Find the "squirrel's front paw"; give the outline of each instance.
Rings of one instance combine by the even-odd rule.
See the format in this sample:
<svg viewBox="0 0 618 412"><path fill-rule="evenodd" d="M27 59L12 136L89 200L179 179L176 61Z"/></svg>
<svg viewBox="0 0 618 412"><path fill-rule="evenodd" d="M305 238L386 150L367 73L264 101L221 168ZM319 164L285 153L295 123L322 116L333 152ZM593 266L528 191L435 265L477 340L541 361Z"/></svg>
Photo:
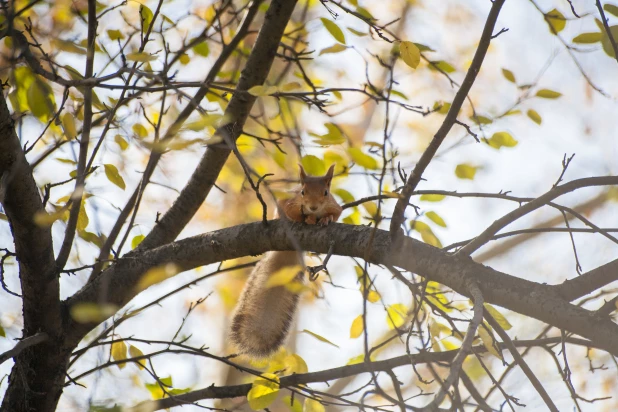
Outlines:
<svg viewBox="0 0 618 412"><path fill-rule="evenodd" d="M311 225L315 225L317 222L316 217L314 215L310 215L305 218L305 223Z"/></svg>
<svg viewBox="0 0 618 412"><path fill-rule="evenodd" d="M333 217L333 216L328 215L330 216L325 216L321 218L318 222L319 225L324 226L328 225L328 224L334 220Z"/></svg>

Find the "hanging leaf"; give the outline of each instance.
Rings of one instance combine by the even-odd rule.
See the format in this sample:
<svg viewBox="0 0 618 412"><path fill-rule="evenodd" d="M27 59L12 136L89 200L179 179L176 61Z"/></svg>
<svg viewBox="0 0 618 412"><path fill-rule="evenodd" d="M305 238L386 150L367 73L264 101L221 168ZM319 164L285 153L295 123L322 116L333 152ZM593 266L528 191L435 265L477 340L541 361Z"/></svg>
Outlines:
<svg viewBox="0 0 618 412"><path fill-rule="evenodd" d="M41 80L37 77L30 85L27 92L27 99L28 105L33 115L43 122L47 122L52 117L55 110L55 103L52 89L45 81Z"/></svg>
<svg viewBox="0 0 618 412"><path fill-rule="evenodd" d="M352 147L347 150L350 156L355 163L362 167L366 169L375 170L379 168L379 165L377 160L371 156L363 153L361 149Z"/></svg>
<svg viewBox="0 0 618 412"><path fill-rule="evenodd" d="M107 34L110 39L110 40L114 41L122 39L124 39L124 37L123 33L119 30L107 30Z"/></svg>
<svg viewBox="0 0 618 412"><path fill-rule="evenodd" d="M328 54L332 54L341 52L347 50L347 46L338 43L334 44L334 45L321 50L319 54L319 55Z"/></svg>
<svg viewBox="0 0 618 412"><path fill-rule="evenodd" d="M315 176L321 176L325 174L326 170L325 166L323 161L317 157L313 155L306 155L302 157L301 162L303 168L307 174Z"/></svg>
<svg viewBox="0 0 618 412"><path fill-rule="evenodd" d="M208 57L209 53L210 52L208 42L204 41L193 46L193 51L197 54L204 57Z"/></svg>
<svg viewBox="0 0 618 412"><path fill-rule="evenodd" d="M247 395L247 400L252 410L261 410L266 408L272 404L276 399L279 392L279 377L272 373L265 373L260 377L256 378L252 385L251 389Z"/></svg>
<svg viewBox="0 0 618 412"><path fill-rule="evenodd" d="M603 36L601 41L602 47L605 53L614 59L615 55L611 41L606 31L603 29ZM618 25L614 25L609 27L612 35L615 42L618 42Z"/></svg>
<svg viewBox="0 0 618 412"><path fill-rule="evenodd" d="M287 375L295 374L308 373L308 368L306 363L302 357L296 354L292 354L285 357L284 362L285 370Z"/></svg>
<svg viewBox="0 0 618 412"><path fill-rule="evenodd" d="M303 412L325 412L326 410L324 406L317 400L309 398L306 398L304 404L303 408Z"/></svg>
<svg viewBox="0 0 618 412"><path fill-rule="evenodd" d="M431 211L424 214L432 221L439 226L444 227L446 228L447 226L444 220L435 212Z"/></svg>
<svg viewBox="0 0 618 412"><path fill-rule="evenodd" d="M306 329L302 329L301 333L305 333L321 341L337 348L339 348L339 346L333 343L327 339L317 334Z"/></svg>
<svg viewBox="0 0 618 412"><path fill-rule="evenodd" d="M62 118L62 123L65 135L70 139L73 139L77 136L77 132L75 124L75 120L74 116L70 113L66 111Z"/></svg>
<svg viewBox="0 0 618 412"><path fill-rule="evenodd" d="M540 115L535 110L531 109L530 108L527 112L527 116L532 120L539 125L543 124L542 123L542 119Z"/></svg>
<svg viewBox="0 0 618 412"><path fill-rule="evenodd" d="M248 91L248 93L254 96L268 96L278 92L278 88L275 86L269 86L258 85L251 87Z"/></svg>
<svg viewBox="0 0 618 412"><path fill-rule="evenodd" d="M516 83L516 80L514 75L512 71L503 68L502 71L504 77L509 81L513 83Z"/></svg>
<svg viewBox="0 0 618 412"><path fill-rule="evenodd" d="M491 305L487 303L484 303L484 309L488 311L489 313L504 330L508 330L512 328L512 326L504 316L496 309Z"/></svg>
<svg viewBox="0 0 618 412"><path fill-rule="evenodd" d="M413 43L409 41L402 41L400 45L400 53L401 57L406 64L415 70L419 65L421 56L418 47Z"/></svg>
<svg viewBox="0 0 618 412"><path fill-rule="evenodd" d="M118 145L122 151L126 150L128 147L129 146L127 141L120 135L115 135L114 140Z"/></svg>
<svg viewBox="0 0 618 412"><path fill-rule="evenodd" d="M456 166L455 173L456 176L461 179L466 179L473 180L478 169L479 168L468 164L460 164Z"/></svg>
<svg viewBox="0 0 618 412"><path fill-rule="evenodd" d="M492 136L487 142L491 147L498 149L502 147L513 147L517 145L518 141L511 136L508 132L495 132Z"/></svg>
<svg viewBox="0 0 618 412"><path fill-rule="evenodd" d="M497 342L494 337L491 331L485 323L482 323L478 329L478 333L481 339L483 344L488 351L490 353L501 360L502 358L501 352L498 351L497 346Z"/></svg>
<svg viewBox="0 0 618 412"><path fill-rule="evenodd" d="M151 10L151 9L144 5L140 5L140 9L139 9L141 20L142 33L147 33L148 29L149 29L152 22L154 16L152 11Z"/></svg>
<svg viewBox="0 0 618 412"><path fill-rule="evenodd" d="M435 194L422 194L420 198L421 201L435 202L439 202L443 200L446 196L447 195Z"/></svg>
<svg viewBox="0 0 618 412"><path fill-rule="evenodd" d="M104 164L105 173L108 180L120 188L124 190L126 187L126 185L123 179L115 165L111 164Z"/></svg>
<svg viewBox="0 0 618 412"><path fill-rule="evenodd" d="M553 34L556 34L560 32L565 28L566 24L566 19L561 12L554 8L554 9L549 12L545 14L545 18L550 28L550 32Z"/></svg>
<svg viewBox="0 0 618 412"><path fill-rule="evenodd" d="M603 5L603 8L606 12L611 14L615 16L616 17L618 17L618 6L611 4L607 3Z"/></svg>
<svg viewBox="0 0 618 412"><path fill-rule="evenodd" d="M111 355L114 361L121 361L127 359L127 347L124 341L117 341L112 344L111 351ZM123 369L126 365L126 363L118 363L117 365L119 369Z"/></svg>
<svg viewBox="0 0 618 412"><path fill-rule="evenodd" d="M289 92L303 88L302 87L302 85L300 83L296 82L291 82L286 84L285 84L280 87L281 91L285 92Z"/></svg>
<svg viewBox="0 0 618 412"><path fill-rule="evenodd" d="M128 53L126 56L127 60L145 63L157 60L157 55L155 54L152 55L144 52L131 52L133 53Z"/></svg>
<svg viewBox="0 0 618 412"><path fill-rule="evenodd" d="M336 23L332 22L332 21L325 18L321 18L320 20L321 20L324 26L333 37L339 42L343 44L346 44L345 37L343 32Z"/></svg>
<svg viewBox="0 0 618 412"><path fill-rule="evenodd" d="M137 283L136 288L139 292L140 291L144 290L151 286L159 283L171 277L176 275L180 270L174 263L169 263L164 265L158 266L148 270L147 272L142 275Z"/></svg>
<svg viewBox="0 0 618 412"><path fill-rule="evenodd" d="M389 329L395 329L401 327L405 323L407 315L408 308L403 304L399 303L400 304L394 304L387 307L387 314L386 321Z"/></svg>
<svg viewBox="0 0 618 412"><path fill-rule="evenodd" d="M142 234L141 234L134 237L131 242L132 249L134 249L144 240L145 236Z"/></svg>
<svg viewBox="0 0 618 412"><path fill-rule="evenodd" d="M561 93L548 89L542 89L538 91L537 90L536 96L539 97L549 99L555 99L561 97L562 95Z"/></svg>
<svg viewBox="0 0 618 412"><path fill-rule="evenodd" d="M324 124L328 131L327 133L322 135L318 135L314 133L310 133L311 136L318 138L319 139L314 140L314 143L324 146L328 146L333 145L344 143L346 140L344 136L338 126L333 123L328 122Z"/></svg>
<svg viewBox="0 0 618 412"><path fill-rule="evenodd" d="M455 68L452 65L445 61L434 61L428 66L430 70L437 71L442 71L448 74L451 73L455 72Z"/></svg>
<svg viewBox="0 0 618 412"><path fill-rule="evenodd" d="M286 285L294 281L302 269L298 264L294 266L289 266L281 268L271 275L269 277L265 285L266 288L269 288Z"/></svg>
<svg viewBox="0 0 618 412"><path fill-rule="evenodd" d="M362 315L358 315L353 321L350 330L350 338L353 339L358 338L362 334L364 324Z"/></svg>

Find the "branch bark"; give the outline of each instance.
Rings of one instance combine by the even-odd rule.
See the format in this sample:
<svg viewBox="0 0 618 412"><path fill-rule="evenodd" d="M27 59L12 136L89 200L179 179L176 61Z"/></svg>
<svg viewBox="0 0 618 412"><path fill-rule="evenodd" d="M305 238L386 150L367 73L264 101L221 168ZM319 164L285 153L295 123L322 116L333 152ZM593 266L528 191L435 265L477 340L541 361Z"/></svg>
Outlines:
<svg viewBox="0 0 618 412"><path fill-rule="evenodd" d="M183 270L234 258L251 255L258 255L270 250L296 250L295 244L307 251L327 253L332 241L336 242L333 254L365 258L371 263L397 266L443 284L464 296L471 297L468 288L468 280L476 280L486 301L534 318L592 340L595 344L614 355L618 355L618 326L609 319L595 316L592 312L571 304L560 295L557 287L524 280L476 263L467 256L449 255L438 249L411 238L403 236L394 243L388 231L376 230L370 245L373 228L340 224L334 224L321 228L298 225L290 228L285 222L274 220L265 226L260 222L236 226L185 239L119 259L115 265L104 272L94 281L63 303L65 312L75 304L87 302L108 303L123 306L139 292L135 287L143 273L153 267L169 263L173 263ZM76 344L95 325L71 323L67 329L69 342ZM109 286L109 293L101 293Z"/></svg>

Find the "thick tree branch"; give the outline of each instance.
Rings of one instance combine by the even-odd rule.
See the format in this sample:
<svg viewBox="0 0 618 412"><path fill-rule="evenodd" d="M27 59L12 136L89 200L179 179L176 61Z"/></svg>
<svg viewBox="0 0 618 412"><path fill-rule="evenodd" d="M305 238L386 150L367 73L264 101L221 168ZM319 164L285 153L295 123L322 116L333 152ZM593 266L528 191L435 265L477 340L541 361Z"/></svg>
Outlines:
<svg viewBox="0 0 618 412"><path fill-rule="evenodd" d="M556 287L521 279L489 268L475 262L467 256L449 255L438 249L411 238L403 237L394 244L388 232L378 229L372 238L373 228L339 224L332 224L325 228L297 225L290 227L284 222L276 220L265 226L260 222L236 226L185 239L154 249L144 251L119 259L115 265L104 272L95 280L65 302L65 310L78 303L88 302L107 303L123 306L139 292L135 287L143 273L153 267L174 262L182 271L232 258L260 254L270 250L296 250L296 243L304 250L327 254L332 241L336 242L333 254L365 258L372 263L397 266L447 286L464 296L469 296L468 283L471 278L478 284L486 301L534 318L592 340L595 344L614 355L618 355L618 325L605 318L597 317L591 312L569 303L560 296ZM95 324L72 324L67 329L69 343L76 344Z"/></svg>
<svg viewBox="0 0 618 412"><path fill-rule="evenodd" d="M48 339L47 333L38 333L34 335L27 337L20 341L12 348L4 353L0 354L0 364L4 363L5 361L14 357L18 355L25 349L31 346L36 345L43 342Z"/></svg>
<svg viewBox="0 0 618 412"><path fill-rule="evenodd" d="M288 387L313 383L321 383L371 372L387 372L397 367L440 362L451 362L458 355L460 349L441 352L422 352L417 354L405 355L381 361L367 362L339 367L316 372L286 376L280 379L280 387ZM153 411L193 403L205 399L219 399L246 396L251 388L251 384L220 387L213 386L173 397L154 401L147 401L127 410L127 412L138 412L144 410ZM557 344L561 342L561 337L543 339L512 341L516 347L530 347ZM568 343L589 347L593 347L591 342L575 338L568 338ZM471 347L473 353L482 354L488 350L483 346ZM502 350L508 349L504 343L500 343L498 347Z"/></svg>
<svg viewBox="0 0 618 412"><path fill-rule="evenodd" d="M227 123L218 128L216 134L222 138L222 143L209 146L190 179L174 203L140 245L140 249L156 247L174 240L192 218L207 196L217 180L218 176L231 152L236 140L240 135L256 97L245 92L252 87L263 84L266 79L274 60L285 29L296 4L296 0L273 0L266 14L264 23L259 33L254 46L239 80L236 90L227 107L224 114Z"/></svg>
<svg viewBox="0 0 618 412"><path fill-rule="evenodd" d="M404 214L410 198L421 179L423 174L457 119L458 114L473 84L480 69L490 44L497 19L504 0L495 0L488 16L476 51L469 69L460 88L453 101L444 121L413 170L403 188L394 209L390 227L390 232L394 236L398 231L405 218Z"/></svg>
<svg viewBox="0 0 618 412"><path fill-rule="evenodd" d="M554 286L561 296L568 301L572 301L595 291L609 284L618 280L618 259L596 268L575 278L566 281L560 285Z"/></svg>

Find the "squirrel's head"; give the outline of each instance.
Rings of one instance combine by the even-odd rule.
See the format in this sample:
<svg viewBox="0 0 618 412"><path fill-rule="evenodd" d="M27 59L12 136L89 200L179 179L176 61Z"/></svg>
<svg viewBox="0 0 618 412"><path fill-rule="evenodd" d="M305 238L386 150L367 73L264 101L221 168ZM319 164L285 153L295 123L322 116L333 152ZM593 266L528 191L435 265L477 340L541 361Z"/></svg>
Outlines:
<svg viewBox="0 0 618 412"><path fill-rule="evenodd" d="M334 165L331 165L327 172L324 176L308 176L301 165L300 166L301 195L303 208L305 213L319 215L322 210L326 205L328 197L330 193L330 187L334 171Z"/></svg>

